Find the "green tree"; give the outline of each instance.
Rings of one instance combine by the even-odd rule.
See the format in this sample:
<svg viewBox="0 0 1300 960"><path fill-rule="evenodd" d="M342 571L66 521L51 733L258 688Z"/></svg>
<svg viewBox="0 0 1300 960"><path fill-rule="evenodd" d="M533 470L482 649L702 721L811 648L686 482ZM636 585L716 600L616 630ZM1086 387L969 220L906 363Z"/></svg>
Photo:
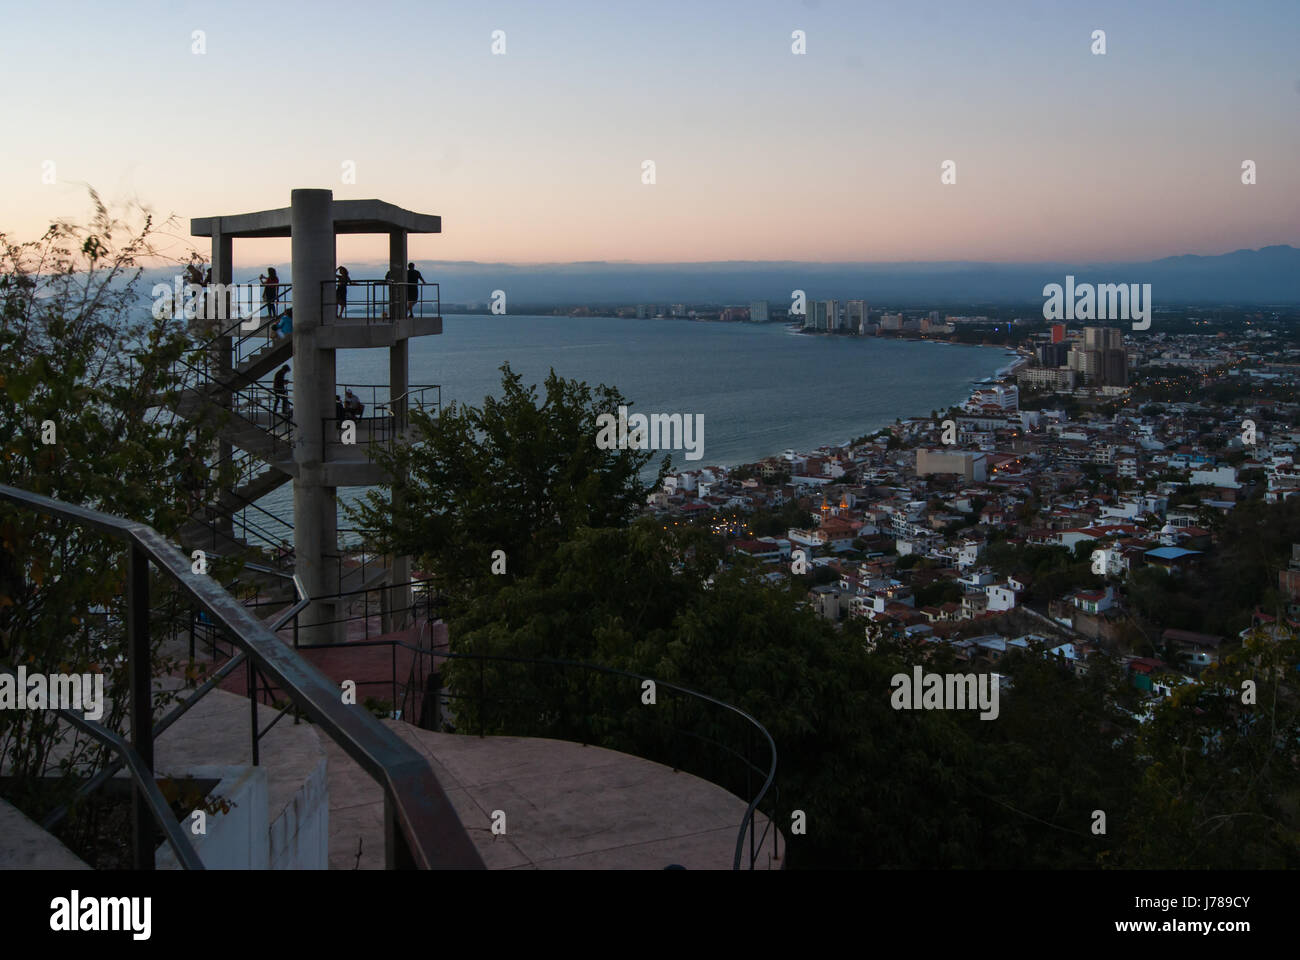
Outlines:
<svg viewBox="0 0 1300 960"><path fill-rule="evenodd" d="M167 413L159 399L186 386L174 363L190 348L180 325L139 311L140 260L155 255L153 219L143 210L116 217L92 190L93 214L87 226L57 222L35 241L17 242L0 233L0 483L146 523L172 535L189 513L191 494L181 468L212 439L211 426L200 429ZM119 543L91 530L22 509L0 500L0 663L41 673L102 673L108 704L100 723L121 733L129 700L125 632L125 552ZM110 754L93 741L71 737L69 728L50 711L0 710L0 757L8 768L10 798L33 817L68 799L75 787L106 764ZM155 583L153 595L155 674L171 671L177 665L156 654L166 638L168 599Z"/></svg>
<svg viewBox="0 0 1300 960"><path fill-rule="evenodd" d="M395 481L368 494L349 515L386 552L417 556L422 568L436 578L440 590L454 602L466 601L528 572L583 527L622 526L637 514L649 491L660 484L671 467L666 457L655 483L646 485L638 477L653 455L648 451L598 448L598 417L629 403L616 389L547 375L540 404L536 386L525 386L520 376L502 364L502 396L486 398L480 407L452 405L438 415L412 414L415 442L379 452L376 458ZM505 553L506 576L492 573L493 555L497 549Z"/></svg>
<svg viewBox="0 0 1300 960"><path fill-rule="evenodd" d="M1137 741L1145 768L1120 862L1135 868L1218 869L1242 868L1293 869L1300 865L1300 710L1296 684L1300 645L1293 630L1253 632L1239 649L1226 652L1220 663L1207 668L1196 682L1177 687L1170 698L1159 705Z"/></svg>

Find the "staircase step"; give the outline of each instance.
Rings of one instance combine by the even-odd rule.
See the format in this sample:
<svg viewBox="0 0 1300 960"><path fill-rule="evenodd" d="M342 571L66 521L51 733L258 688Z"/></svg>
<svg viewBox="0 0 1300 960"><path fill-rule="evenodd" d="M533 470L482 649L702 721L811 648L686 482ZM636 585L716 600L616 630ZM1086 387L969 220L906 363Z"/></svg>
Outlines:
<svg viewBox="0 0 1300 960"><path fill-rule="evenodd" d="M223 491L218 499L218 503L228 511L240 509L246 504L255 502L277 489L291 479L291 475L273 467L263 471L245 484L230 491Z"/></svg>

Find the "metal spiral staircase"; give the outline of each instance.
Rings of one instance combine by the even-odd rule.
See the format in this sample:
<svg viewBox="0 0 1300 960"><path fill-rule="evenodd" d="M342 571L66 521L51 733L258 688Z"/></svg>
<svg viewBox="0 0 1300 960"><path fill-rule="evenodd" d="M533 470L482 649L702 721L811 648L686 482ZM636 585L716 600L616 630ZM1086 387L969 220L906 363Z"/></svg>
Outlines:
<svg viewBox="0 0 1300 960"><path fill-rule="evenodd" d="M294 423L287 409L278 409L272 388L261 381L293 357L293 337L276 335L272 327L282 314L291 285L281 284L279 298L253 306L239 297L226 309L210 312L234 318L214 322L201 317L190 320L190 333L198 342L189 356L176 361L177 380L188 384L169 406L174 414L190 421L216 416L217 443L212 456L195 465L191 517L177 532L179 543L189 552L201 550L211 557L244 559L239 581L255 595L257 605L275 609L295 599L291 576L294 564L292 523L262 508L257 502L293 479L292 450ZM247 285L251 295L256 285Z"/></svg>

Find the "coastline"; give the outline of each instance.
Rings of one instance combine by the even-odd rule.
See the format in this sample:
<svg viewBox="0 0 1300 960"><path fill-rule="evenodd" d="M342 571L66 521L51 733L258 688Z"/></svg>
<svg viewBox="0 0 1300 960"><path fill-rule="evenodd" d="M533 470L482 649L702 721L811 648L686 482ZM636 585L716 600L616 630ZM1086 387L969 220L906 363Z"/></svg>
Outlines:
<svg viewBox="0 0 1300 960"><path fill-rule="evenodd" d="M889 337L880 339L891 342L920 343L981 349L996 349L1006 354L1017 353L1016 359L1000 367L987 377L970 381L969 387L973 388L1001 383L1010 378L1016 369L1028 362L1028 358L1004 345L994 344L974 344L924 338ZM855 437L850 437L839 443L823 443L807 448L797 445L788 446L778 453L768 453L753 460L744 460L734 463L719 461L692 468L678 468L675 462L673 475L696 474L706 469L720 468L728 472L744 465L775 457L781 457L787 450L793 450L798 456L819 450L851 445ZM823 337L845 336L849 339L860 339L853 335L834 334L820 331L793 330L794 325L785 324L787 332ZM888 428L887 424L873 428L864 428L856 437L872 436ZM894 422L923 419L925 415L899 415ZM659 469L656 465L653 470L649 468L642 473L649 478L653 478Z"/></svg>
<svg viewBox="0 0 1300 960"><path fill-rule="evenodd" d="M835 448L903 420L965 401L977 382L1005 368L1014 358L945 349L955 344L935 339L846 337L844 344L787 338L783 324L692 323L685 319L650 325L613 317L583 318L448 315L444 342L418 344L411 356L412 382L455 383L460 400L477 404L500 389L499 362L509 357L514 371L539 384L553 366L561 375L593 383L613 381L642 411L707 413L704 458L687 461L681 450L658 450L640 478L651 484L665 456L671 456L674 474L711 466L727 470L793 449ZM363 384L384 380L387 365L365 366L350 356L339 365L338 382ZM287 487L258 500L258 506L286 519L293 515ZM1002 345L959 343L962 347L1008 350ZM444 401L451 398L451 388L444 386ZM930 350L908 345L930 343Z"/></svg>

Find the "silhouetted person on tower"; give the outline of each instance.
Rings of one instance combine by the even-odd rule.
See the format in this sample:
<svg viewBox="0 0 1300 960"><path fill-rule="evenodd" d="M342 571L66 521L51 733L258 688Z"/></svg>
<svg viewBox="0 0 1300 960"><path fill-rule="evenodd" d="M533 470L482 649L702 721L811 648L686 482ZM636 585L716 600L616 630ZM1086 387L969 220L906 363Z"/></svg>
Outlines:
<svg viewBox="0 0 1300 960"><path fill-rule="evenodd" d="M278 292L279 282L276 270L272 267L268 267L266 275L259 275L259 280L262 285L262 300L267 314L268 322L273 322L276 317L276 306L278 299Z"/></svg>
<svg viewBox="0 0 1300 960"><path fill-rule="evenodd" d="M350 276L346 267L340 266L337 269L338 278L337 276L336 296L337 304L336 317L339 318L345 317L347 312L347 304L348 286L350 282Z"/></svg>
<svg viewBox="0 0 1300 960"><path fill-rule="evenodd" d="M407 317L412 317L415 304L419 298L419 284L425 280L412 261L407 267Z"/></svg>
<svg viewBox="0 0 1300 960"><path fill-rule="evenodd" d="M287 375L290 369L289 365L285 363L277 372L274 378L273 385L274 400L273 413L277 413L283 410L283 415L288 419L289 409L287 393Z"/></svg>

